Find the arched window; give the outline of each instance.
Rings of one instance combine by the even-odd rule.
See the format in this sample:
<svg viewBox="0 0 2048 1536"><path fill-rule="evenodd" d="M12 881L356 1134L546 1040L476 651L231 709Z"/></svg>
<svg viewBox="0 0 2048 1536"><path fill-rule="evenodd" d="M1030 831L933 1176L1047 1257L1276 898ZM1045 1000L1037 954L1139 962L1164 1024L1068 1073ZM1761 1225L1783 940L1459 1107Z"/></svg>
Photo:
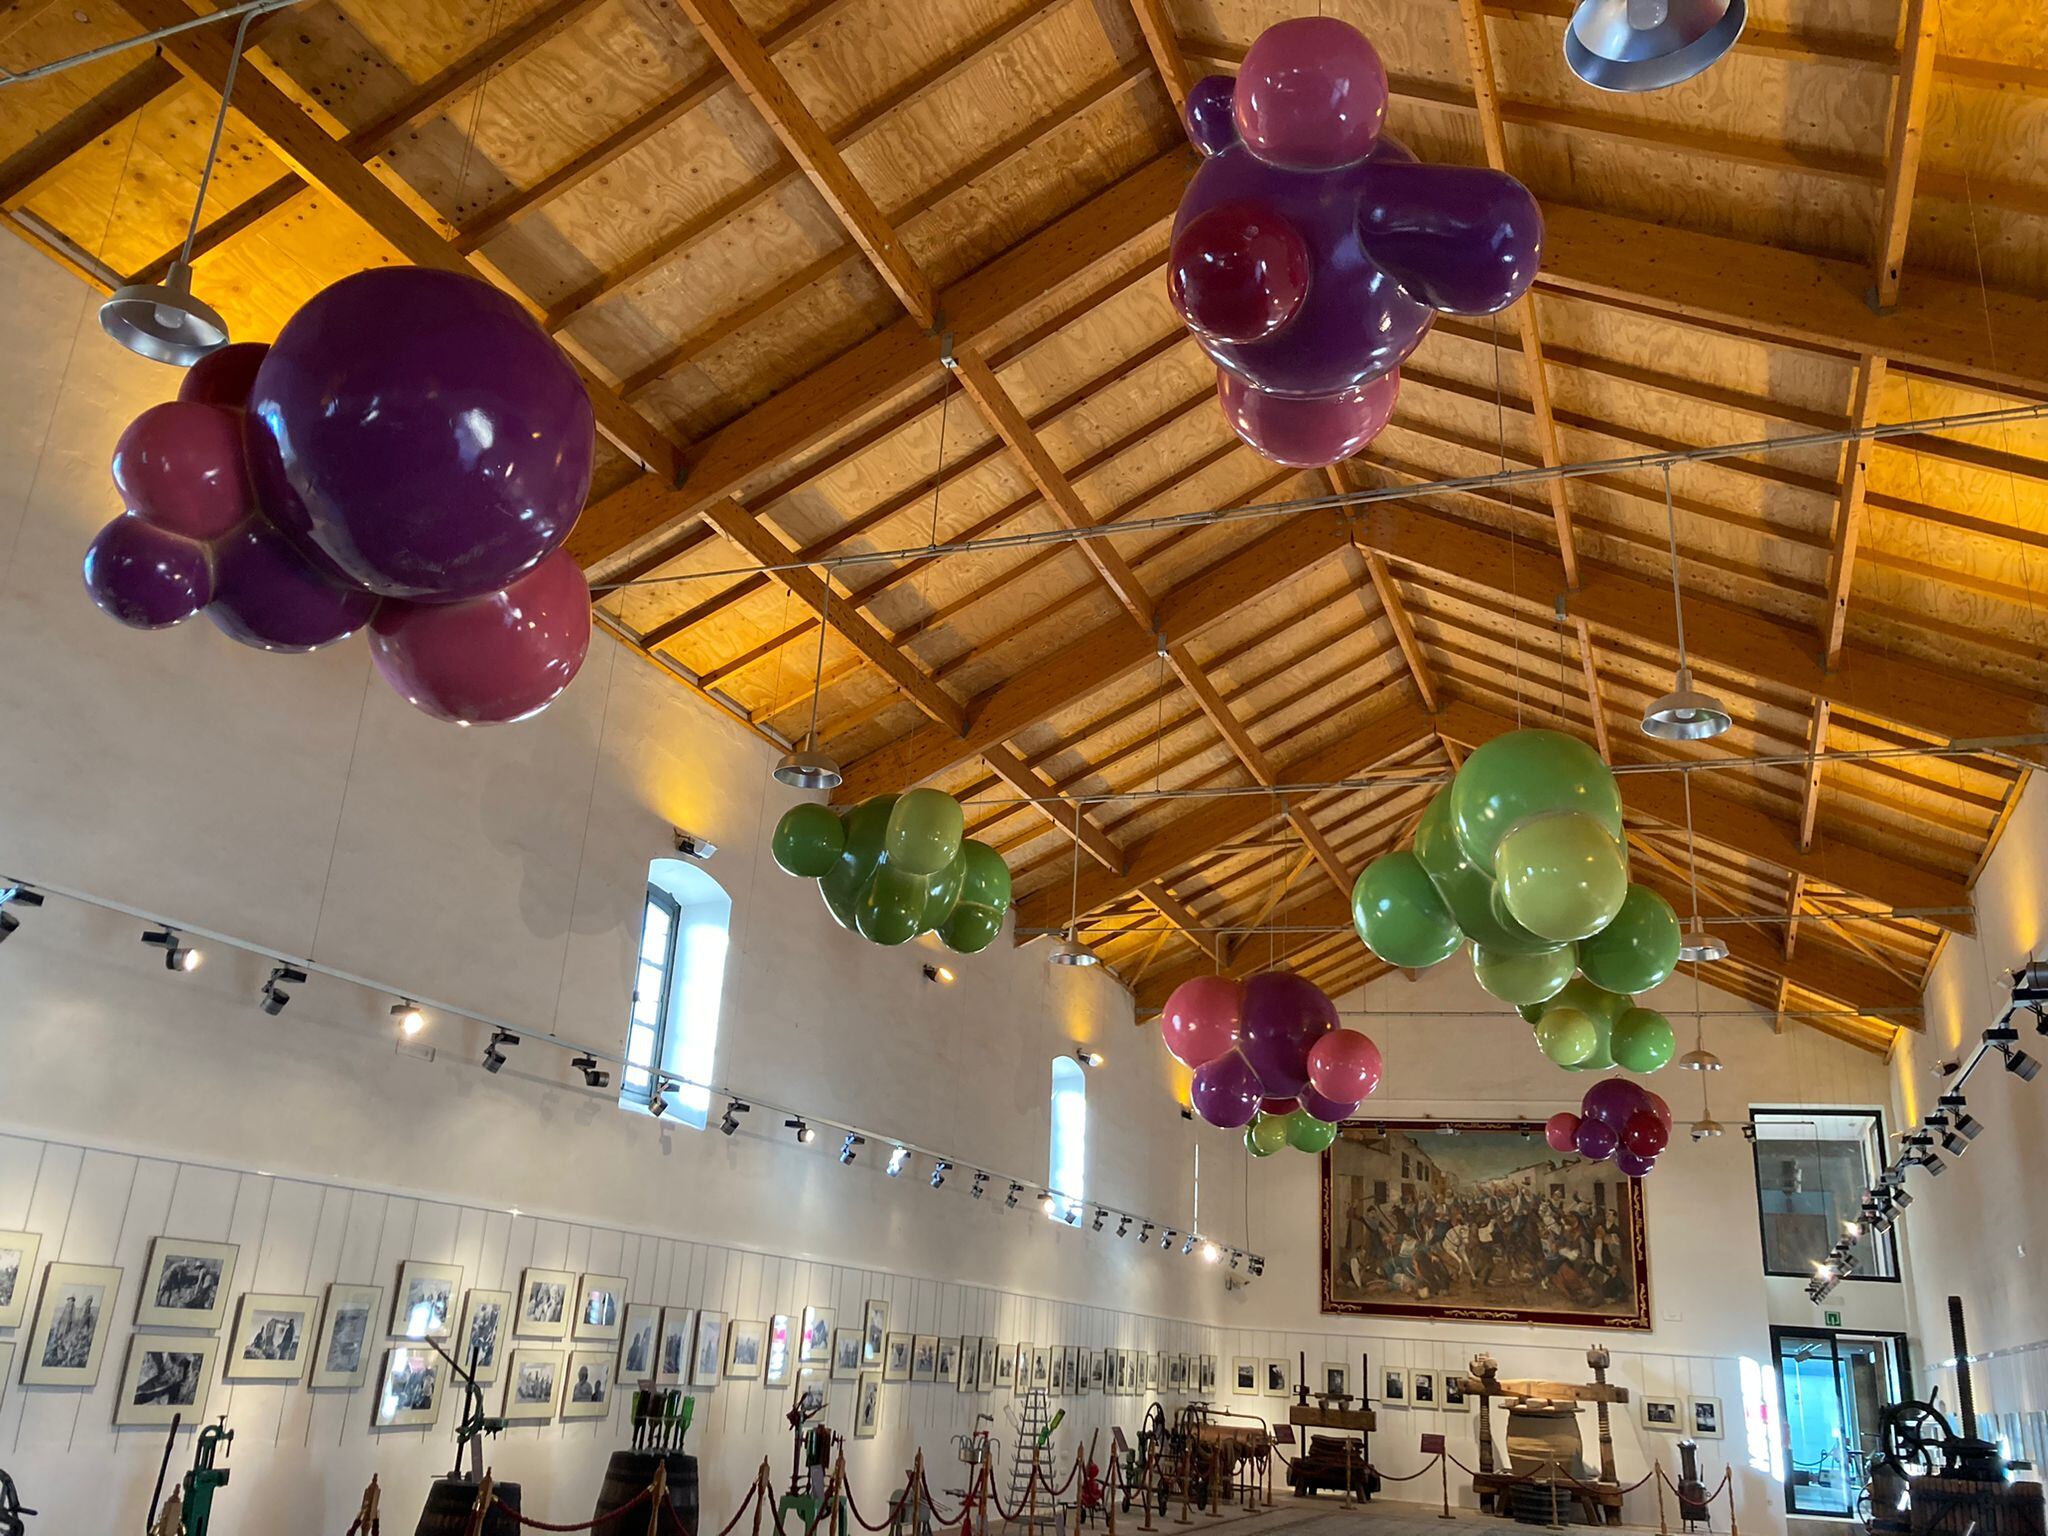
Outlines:
<svg viewBox="0 0 2048 1536"><path fill-rule="evenodd" d="M1077 1219L1084 1204L1087 1119L1084 1073L1077 1059L1064 1054L1053 1059L1051 1075L1048 1189L1053 1193L1052 1219L1063 1221Z"/></svg>
<svg viewBox="0 0 2048 1536"><path fill-rule="evenodd" d="M696 863L678 859L660 859L650 865L625 1055L629 1064L621 1081L621 1104L652 1112L664 1100L667 1115L701 1129L707 1123L710 1094L705 1087L674 1085L677 1077L691 1084L707 1084L713 1076L731 913L731 899L717 881ZM669 1085L657 1095L658 1074L667 1074Z"/></svg>

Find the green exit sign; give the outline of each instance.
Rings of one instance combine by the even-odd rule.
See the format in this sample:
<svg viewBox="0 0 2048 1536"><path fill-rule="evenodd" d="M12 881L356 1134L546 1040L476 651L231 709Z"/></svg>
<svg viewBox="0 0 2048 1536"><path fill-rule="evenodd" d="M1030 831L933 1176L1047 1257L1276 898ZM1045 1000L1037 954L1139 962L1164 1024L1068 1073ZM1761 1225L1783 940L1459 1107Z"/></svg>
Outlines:
<svg viewBox="0 0 2048 1536"><path fill-rule="evenodd" d="M1826 1310L1823 1314L1824 1325L1833 1328L1840 1328L1843 1322L1842 1313L1838 1310Z"/></svg>

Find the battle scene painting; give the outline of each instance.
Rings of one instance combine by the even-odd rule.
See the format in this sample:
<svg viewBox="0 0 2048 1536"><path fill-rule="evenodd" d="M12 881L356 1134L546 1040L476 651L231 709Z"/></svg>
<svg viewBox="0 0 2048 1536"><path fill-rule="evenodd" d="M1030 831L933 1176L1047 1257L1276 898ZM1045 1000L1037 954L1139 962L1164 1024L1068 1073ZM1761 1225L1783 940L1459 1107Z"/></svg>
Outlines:
<svg viewBox="0 0 2048 1536"><path fill-rule="evenodd" d="M1596 1163L1548 1148L1539 1122L1385 1122L1347 1124L1322 1160L1322 1312L1646 1330L1651 1326L1647 1259L1638 1182L1621 1175L1610 1162Z"/></svg>

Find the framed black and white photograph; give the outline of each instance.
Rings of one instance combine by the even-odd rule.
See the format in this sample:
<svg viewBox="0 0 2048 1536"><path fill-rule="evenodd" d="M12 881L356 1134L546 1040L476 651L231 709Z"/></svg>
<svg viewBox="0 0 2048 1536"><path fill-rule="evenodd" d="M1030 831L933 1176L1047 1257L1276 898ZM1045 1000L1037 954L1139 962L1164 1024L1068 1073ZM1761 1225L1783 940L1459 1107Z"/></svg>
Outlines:
<svg viewBox="0 0 2048 1536"><path fill-rule="evenodd" d="M995 1337L983 1336L978 1339L978 1358L975 1376L976 1389L984 1392L994 1390L998 1384L1000 1350Z"/></svg>
<svg viewBox="0 0 2048 1536"><path fill-rule="evenodd" d="M1051 1347L1032 1345L1030 1367L1031 1374L1029 1385L1034 1388L1050 1391L1053 1385L1051 1370Z"/></svg>
<svg viewBox="0 0 2048 1536"><path fill-rule="evenodd" d="M12 1378L12 1369L16 1351L16 1346L12 1341L0 1342L0 1408L4 1408L8 1386Z"/></svg>
<svg viewBox="0 0 2048 1536"><path fill-rule="evenodd" d="M758 1379L762 1374L766 1351L766 1324L758 1319L737 1319L730 1322L727 1332L723 1374L728 1378L743 1379Z"/></svg>
<svg viewBox="0 0 2048 1536"><path fill-rule="evenodd" d="M569 1353L559 1414L563 1420L604 1418L610 1413L613 1394L613 1353L608 1349L576 1349Z"/></svg>
<svg viewBox="0 0 2048 1536"><path fill-rule="evenodd" d="M862 1363L864 1368L879 1368L884 1364L888 1315L888 1302L884 1299L869 1299L864 1310Z"/></svg>
<svg viewBox="0 0 2048 1536"><path fill-rule="evenodd" d="M725 1314L705 1309L698 1312L690 1382L697 1386L716 1386L720 1378L724 1342Z"/></svg>
<svg viewBox="0 0 2048 1536"><path fill-rule="evenodd" d="M628 1305L621 1334L619 1357L619 1380L628 1385L635 1385L652 1380L656 1374L657 1352L660 1340L661 1307L651 1304L640 1303Z"/></svg>
<svg viewBox="0 0 2048 1536"><path fill-rule="evenodd" d="M670 1387L683 1385L687 1382L695 1337L695 1315L692 1308L667 1307L663 1309L655 1379L656 1386Z"/></svg>
<svg viewBox="0 0 2048 1536"><path fill-rule="evenodd" d="M1413 1371L1410 1379L1411 1403L1418 1408L1433 1408L1437 1406L1437 1379L1434 1372L1418 1368Z"/></svg>
<svg viewBox="0 0 2048 1536"><path fill-rule="evenodd" d="M401 1265L390 1328L391 1336L416 1340L450 1338L456 1327L456 1297L462 1283L462 1267L410 1260Z"/></svg>
<svg viewBox="0 0 2048 1536"><path fill-rule="evenodd" d="M1322 1378L1321 1391L1328 1396L1348 1396L1348 1368L1344 1363L1324 1362L1322 1369Z"/></svg>
<svg viewBox="0 0 2048 1536"><path fill-rule="evenodd" d="M997 1343L993 1385L998 1390L1015 1388L1018 1351L1028 1347L1023 1345L1013 1349Z"/></svg>
<svg viewBox="0 0 2048 1536"><path fill-rule="evenodd" d="M833 1365L833 1376L837 1376L838 1353L834 1341L838 1331L835 1327L835 1309L807 1306L803 1309L798 1358L799 1366ZM858 1339L858 1333L848 1329Z"/></svg>
<svg viewBox="0 0 2048 1536"><path fill-rule="evenodd" d="M1677 1433L1682 1429L1681 1404L1677 1398L1653 1397L1645 1395L1641 1400L1641 1418L1644 1429L1668 1433Z"/></svg>
<svg viewBox="0 0 2048 1536"><path fill-rule="evenodd" d="M33 1326L27 1340L21 1379L24 1385L90 1387L96 1383L122 1274L119 1268L52 1262L45 1269Z"/></svg>
<svg viewBox="0 0 2048 1536"><path fill-rule="evenodd" d="M118 1426L162 1426L181 1416L194 1425L202 1419L219 1340L187 1334L137 1333L130 1338L128 1362L113 1420Z"/></svg>
<svg viewBox="0 0 2048 1536"><path fill-rule="evenodd" d="M789 1383L793 1355L792 1318L785 1314L771 1315L768 1326L767 1358L763 1376L764 1385L783 1386Z"/></svg>
<svg viewBox="0 0 2048 1536"><path fill-rule="evenodd" d="M935 1381L944 1384L956 1384L958 1375L958 1339L950 1336L940 1336L936 1342Z"/></svg>
<svg viewBox="0 0 2048 1536"><path fill-rule="evenodd" d="M152 1239L149 1264L139 1296L135 1322L138 1327L173 1327L218 1331L227 1316L239 1246L166 1237Z"/></svg>
<svg viewBox="0 0 2048 1536"><path fill-rule="evenodd" d="M624 1277L585 1273L581 1278L575 1315L573 1337L582 1342L615 1342L619 1337L625 1311L627 1282Z"/></svg>
<svg viewBox="0 0 2048 1536"><path fill-rule="evenodd" d="M311 1352L318 1301L316 1297L246 1292L240 1299L223 1371L224 1381L296 1381L305 1374Z"/></svg>
<svg viewBox="0 0 2048 1536"><path fill-rule="evenodd" d="M1205 1354L1198 1357L1198 1390L1206 1396L1215 1394L1217 1385L1217 1360L1215 1356Z"/></svg>
<svg viewBox="0 0 2048 1536"><path fill-rule="evenodd" d="M1087 1359L1087 1389L1102 1394L1108 1391L1107 1366L1107 1350L1089 1351Z"/></svg>
<svg viewBox="0 0 2048 1536"><path fill-rule="evenodd" d="M509 1353L503 1416L509 1422L549 1422L555 1415L564 1361L563 1350L549 1348L514 1347Z"/></svg>
<svg viewBox="0 0 2048 1536"><path fill-rule="evenodd" d="M1387 1367L1382 1369L1381 1400L1383 1405L1406 1407L1408 1399L1408 1379L1404 1368Z"/></svg>
<svg viewBox="0 0 2048 1536"><path fill-rule="evenodd" d="M375 1411L375 1423L379 1428L433 1426L439 1416L444 1384L444 1363L432 1345L399 1345L388 1350Z"/></svg>
<svg viewBox="0 0 2048 1536"><path fill-rule="evenodd" d="M517 1336L562 1339L568 1336L577 1278L572 1272L527 1267L522 1273L514 1331Z"/></svg>
<svg viewBox="0 0 2048 1536"><path fill-rule="evenodd" d="M1698 1439L1723 1439L1723 1412L1722 1401L1716 1397L1690 1397L1688 1402L1691 1435Z"/></svg>
<svg viewBox="0 0 2048 1536"><path fill-rule="evenodd" d="M857 1382L853 1438L872 1438L878 1433L881 1392L883 1377L879 1372L863 1371Z"/></svg>
<svg viewBox="0 0 2048 1536"><path fill-rule="evenodd" d="M910 1379L919 1382L931 1382L937 1380L937 1365L939 1342L937 1336L917 1335L913 1337Z"/></svg>
<svg viewBox="0 0 2048 1536"><path fill-rule="evenodd" d="M904 1382L911 1378L913 1336L906 1333L891 1333L886 1336L882 1375L884 1382Z"/></svg>
<svg viewBox="0 0 2048 1536"><path fill-rule="evenodd" d="M946 1340L953 1348L953 1358L951 1362L952 1379L957 1392L964 1393L976 1390L979 1355L977 1337L963 1336L956 1340ZM947 1370L948 1362L942 1348L941 1370Z"/></svg>
<svg viewBox="0 0 2048 1536"><path fill-rule="evenodd" d="M1033 1356L1033 1345L1020 1341L1015 1347L1013 1358L1013 1370L1011 1381L1014 1391L1021 1396L1031 1388L1031 1364Z"/></svg>
<svg viewBox="0 0 2048 1536"><path fill-rule="evenodd" d="M826 1370L821 1367L800 1367L797 1374L795 1411L813 1418L823 1413L829 1404L829 1390Z"/></svg>
<svg viewBox="0 0 2048 1536"><path fill-rule="evenodd" d="M324 1317L315 1342L308 1385L314 1389L359 1388L367 1381L374 1317L381 1311L381 1287L335 1283L328 1285Z"/></svg>
<svg viewBox="0 0 2048 1536"><path fill-rule="evenodd" d="M862 1367L863 1339L859 1329L834 1329L830 1367L831 1378L835 1380L856 1380Z"/></svg>
<svg viewBox="0 0 2048 1536"><path fill-rule="evenodd" d="M1257 1394L1260 1390L1259 1361L1249 1357L1235 1357L1233 1361L1233 1390L1241 1394Z"/></svg>
<svg viewBox="0 0 2048 1536"><path fill-rule="evenodd" d="M0 1231L0 1329L18 1329L26 1316L41 1239L40 1235L23 1231Z"/></svg>
<svg viewBox="0 0 2048 1536"><path fill-rule="evenodd" d="M1266 1358L1263 1363L1263 1374L1262 1379L1264 1395L1285 1398L1288 1394L1287 1361L1277 1358Z"/></svg>
<svg viewBox="0 0 2048 1536"><path fill-rule="evenodd" d="M1464 1373L1454 1371L1442 1373L1440 1384L1441 1397L1440 1406L1446 1412L1460 1412L1469 1411L1469 1403L1464 1387Z"/></svg>
<svg viewBox="0 0 2048 1536"><path fill-rule="evenodd" d="M505 1291L472 1289L466 1295L460 1329L452 1352L463 1371L473 1370L478 1385L488 1385L498 1380L510 1334L511 1294Z"/></svg>

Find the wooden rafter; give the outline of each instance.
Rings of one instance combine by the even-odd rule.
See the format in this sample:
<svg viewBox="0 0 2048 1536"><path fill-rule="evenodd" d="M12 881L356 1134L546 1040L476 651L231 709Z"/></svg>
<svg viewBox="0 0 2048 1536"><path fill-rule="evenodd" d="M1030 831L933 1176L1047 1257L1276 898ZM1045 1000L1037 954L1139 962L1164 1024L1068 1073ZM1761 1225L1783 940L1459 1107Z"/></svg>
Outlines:
<svg viewBox="0 0 2048 1536"><path fill-rule="evenodd" d="M1803 851L1811 849L1814 840L1821 784L1832 706L1826 699L1815 700L1809 737L1807 762L1804 770L1798 833L1799 848Z"/></svg>
<svg viewBox="0 0 2048 1536"><path fill-rule="evenodd" d="M1882 205L1877 226L1878 248L1874 304L1884 310L1897 304L1917 185L1935 60L1941 0L1904 0L1901 17L1903 51L1894 87Z"/></svg>
<svg viewBox="0 0 2048 1536"><path fill-rule="evenodd" d="M1169 10L1168 0L1130 0L1130 6L1158 75L1172 101L1177 114L1184 112L1188 96L1194 82L1194 76L1178 39Z"/></svg>

